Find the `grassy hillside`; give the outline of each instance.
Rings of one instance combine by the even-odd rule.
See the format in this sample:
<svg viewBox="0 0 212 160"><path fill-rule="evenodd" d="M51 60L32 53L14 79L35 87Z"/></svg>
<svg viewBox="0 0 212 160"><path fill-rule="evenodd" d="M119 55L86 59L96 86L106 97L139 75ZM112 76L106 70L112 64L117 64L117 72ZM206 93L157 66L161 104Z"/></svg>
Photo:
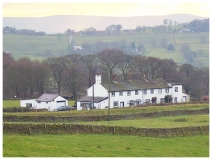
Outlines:
<svg viewBox="0 0 212 160"><path fill-rule="evenodd" d="M192 51L197 53L197 57L193 59L194 61L193 65L199 67L209 67L209 33L176 33L174 34L176 44L175 47L175 51L169 51L165 48L161 48L161 40L164 39L168 42L166 44L173 43L173 35L168 33L158 34L154 34L151 33L147 34L123 35L115 35L81 36L74 36L75 45L80 45L83 43L87 43L92 44L98 41L108 42L125 40L130 47L133 41L137 47L139 44L143 44L146 50L145 56L151 56L159 58L163 58L172 59L179 64L185 63L186 61L182 54L179 50L181 44L186 43L189 45ZM67 54L66 48L68 47L69 43L69 36L64 35L59 39L57 35L35 36L31 36L8 34L3 34L3 50L11 53L15 59L23 57L28 57L32 59L36 59L41 60L46 57L47 57L49 52L53 55L63 55ZM156 42L156 47L154 48L150 41L154 39ZM202 42L201 37L205 37L205 43Z"/></svg>

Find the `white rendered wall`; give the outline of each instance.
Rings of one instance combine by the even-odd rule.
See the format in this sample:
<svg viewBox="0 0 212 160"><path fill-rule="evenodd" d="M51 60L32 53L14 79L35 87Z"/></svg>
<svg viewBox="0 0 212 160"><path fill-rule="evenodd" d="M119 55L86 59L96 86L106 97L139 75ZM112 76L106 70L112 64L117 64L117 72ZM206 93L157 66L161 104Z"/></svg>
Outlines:
<svg viewBox="0 0 212 160"><path fill-rule="evenodd" d="M108 92L101 84L97 83L95 83L94 86L94 97L108 97ZM93 96L93 86L91 86L91 87L87 89L87 96Z"/></svg>
<svg viewBox="0 0 212 160"><path fill-rule="evenodd" d="M38 103L35 99L33 100L21 100L20 103L21 107L26 107L26 103L32 103L32 107L36 109L48 109L48 111L52 111L57 108L58 108L57 103L57 101L65 101L65 105L67 106L68 105L68 101L62 97L60 96L57 97L53 100L55 101L47 102L42 102Z"/></svg>
<svg viewBox="0 0 212 160"><path fill-rule="evenodd" d="M97 109L105 109L108 105L108 99L106 99L98 103L94 103L94 105L96 108ZM77 102L77 110L82 110L81 103L84 103L82 102Z"/></svg>
<svg viewBox="0 0 212 160"><path fill-rule="evenodd" d="M35 100L37 99L32 99L28 100L20 100L20 107L26 107L27 102L28 103L31 103L33 108L34 108L35 104L36 106L36 101Z"/></svg>

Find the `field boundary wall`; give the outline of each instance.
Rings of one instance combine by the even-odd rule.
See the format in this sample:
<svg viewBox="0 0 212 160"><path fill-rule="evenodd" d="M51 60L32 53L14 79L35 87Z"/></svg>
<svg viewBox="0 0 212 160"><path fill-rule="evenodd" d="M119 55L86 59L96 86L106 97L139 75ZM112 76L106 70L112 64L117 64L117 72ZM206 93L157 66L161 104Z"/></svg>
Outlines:
<svg viewBox="0 0 212 160"><path fill-rule="evenodd" d="M94 125L71 124L26 124L8 123L4 123L3 126L3 134L25 134L29 135L46 134L116 134L133 135L147 137L181 137L185 136L202 135L209 135L209 125L205 126L191 126L187 127L165 128L140 128L136 127L116 126Z"/></svg>

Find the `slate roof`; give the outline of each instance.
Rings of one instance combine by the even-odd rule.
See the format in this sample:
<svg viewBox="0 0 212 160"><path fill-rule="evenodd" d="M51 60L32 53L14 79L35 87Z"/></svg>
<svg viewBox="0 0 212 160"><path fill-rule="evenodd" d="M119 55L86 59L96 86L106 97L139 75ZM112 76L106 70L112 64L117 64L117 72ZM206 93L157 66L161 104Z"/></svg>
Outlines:
<svg viewBox="0 0 212 160"><path fill-rule="evenodd" d="M48 102L53 101L57 96L58 98L59 94L49 93L45 93L42 95L37 99L35 100L37 101L44 102Z"/></svg>
<svg viewBox="0 0 212 160"><path fill-rule="evenodd" d="M92 102L93 98L92 96L86 96L81 98L77 101L80 102ZM102 101L108 98L109 97L94 97L94 103L97 103Z"/></svg>
<svg viewBox="0 0 212 160"><path fill-rule="evenodd" d="M110 91L125 91L129 90L144 89L153 89L168 88L172 88L161 78L153 80L146 80L146 79L130 81L118 82L111 82L110 87ZM109 87L108 83L102 83L102 86L106 88L108 91Z"/></svg>

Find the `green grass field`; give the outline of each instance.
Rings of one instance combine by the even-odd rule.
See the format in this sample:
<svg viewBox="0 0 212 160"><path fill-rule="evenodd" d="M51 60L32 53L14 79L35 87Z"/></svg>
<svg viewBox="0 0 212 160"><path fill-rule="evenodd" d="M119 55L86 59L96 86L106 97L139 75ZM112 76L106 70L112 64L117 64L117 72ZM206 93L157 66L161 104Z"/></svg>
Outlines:
<svg viewBox="0 0 212 160"><path fill-rule="evenodd" d="M3 134L3 157L69 157L193 157L209 157L209 135L201 135L188 137L170 138L156 138L135 136L125 135L111 135L107 134L103 135L79 134L69 135L35 135L31 136L27 135L13 135Z"/></svg>
<svg viewBox="0 0 212 160"><path fill-rule="evenodd" d="M201 67L209 66L209 33L189 33L184 34L176 33L175 36L176 45L175 46L175 51L171 52L166 49L162 48L160 43L162 38L167 40L167 43L173 43L173 38L172 34L167 33L163 34L156 33L158 34L148 33L150 34L121 35L109 35L87 36L73 36L74 42L75 40L75 45L81 45L82 43L86 43L93 44L98 41L110 42L115 41L120 41L125 40L130 47L133 41L137 47L140 43L143 44L146 50L145 56L151 56L159 58L165 58L169 59L172 58L176 63L180 65L186 62L186 61L182 54L179 52L180 44L184 43L188 43L190 47L193 52L198 52L199 49L203 50L205 58L198 56L194 59L194 65L198 67L201 62ZM28 57L33 60L36 59L41 60L47 57L42 54L49 50L54 55L61 56L66 54L66 49L69 44L69 36L65 35L62 36L61 40L57 39L57 35L34 36L30 36L9 34L8 34L3 34L3 50L11 52L12 56L16 59L23 57ZM156 40L156 48L153 48L151 42L152 38ZM202 35L206 37L206 42L202 43L201 39Z"/></svg>
<svg viewBox="0 0 212 160"><path fill-rule="evenodd" d="M87 125L85 124L91 125L95 125L114 126L122 126L144 128L174 128L179 127L198 126L205 126L209 125L209 115L182 115L180 116L167 116L150 118L146 118L131 120L121 120L109 121L105 121L85 122L56 122L56 124L80 124ZM12 123L24 124L40 124L40 122L14 122ZM45 122L45 124L50 124L54 123L55 125L55 122ZM6 123L10 123L12 122L3 122Z"/></svg>
<svg viewBox="0 0 212 160"><path fill-rule="evenodd" d="M173 128L178 127L197 126L204 126L209 125L209 115L184 115L182 116L172 116L164 117L150 118L131 120L126 120L108 121L104 121L86 122L80 122L80 124L100 125L115 126L129 126L143 128Z"/></svg>

